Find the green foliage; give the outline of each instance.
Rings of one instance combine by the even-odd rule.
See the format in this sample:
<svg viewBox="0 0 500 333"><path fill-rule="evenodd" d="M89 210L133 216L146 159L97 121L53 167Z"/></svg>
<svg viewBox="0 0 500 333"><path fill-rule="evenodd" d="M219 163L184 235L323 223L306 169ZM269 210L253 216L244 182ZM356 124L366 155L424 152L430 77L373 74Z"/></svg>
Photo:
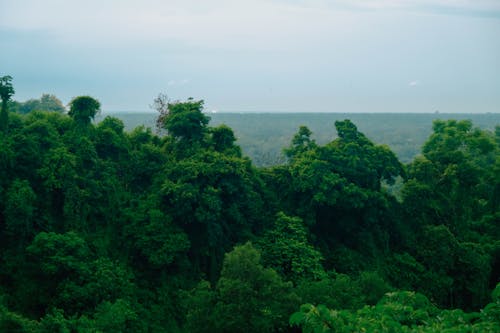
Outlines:
<svg viewBox="0 0 500 333"><path fill-rule="evenodd" d="M64 275L73 273L80 274L85 272L85 267L84 263L89 259L90 252L85 241L74 232L70 232L63 234L41 232L36 236L31 244L27 248L27 250L39 264L42 272L48 275Z"/></svg>
<svg viewBox="0 0 500 333"><path fill-rule="evenodd" d="M186 252L190 248L190 243L186 234L182 230L172 223L171 218L163 213L148 201L143 207L139 207L132 217L134 221L126 231L130 238L134 239L133 248L139 250L142 256L145 257L149 264L155 267L159 267L171 264L179 254Z"/></svg>
<svg viewBox="0 0 500 333"><path fill-rule="evenodd" d="M255 171L247 160L213 151L201 151L192 156L166 165L163 173L164 179L160 189L161 198L165 213L173 218L173 222L181 227L187 234L192 245L191 255L195 261L202 263L200 268L208 274L210 281L214 282L221 264L224 252L230 249L234 242L247 240L250 235L252 228L258 226L262 204L262 200L260 196L260 185Z"/></svg>
<svg viewBox="0 0 500 333"><path fill-rule="evenodd" d="M47 94L43 94L40 98L36 99L30 99L24 102L17 102L13 103L10 107L11 111L23 114L26 114L35 111L47 111L59 113L65 113L66 110L62 102L55 95Z"/></svg>
<svg viewBox="0 0 500 333"><path fill-rule="evenodd" d="M364 305L362 291L359 283L349 276L345 274L340 274L330 273L329 275L318 281L313 281L303 280L297 287L297 293L303 302L319 304L323 304L332 309L356 309Z"/></svg>
<svg viewBox="0 0 500 333"><path fill-rule="evenodd" d="M232 129L227 126L209 127L202 101L170 102L164 98L158 120L165 130L162 137L143 127L128 133L122 120L107 116L98 125L92 122L100 103L88 95L73 99L69 114L31 110L28 114L9 113L8 130L0 133L0 331L13 332L260 332L291 331L286 319L303 303L311 303L292 316L291 322L306 331L375 332L497 332L499 324L498 285L490 302L488 295L497 282L500 270L499 215L500 166L498 133L475 129L469 121L436 122L422 155L404 168L388 148L374 143L349 120L336 121L338 137L325 144L316 142L307 126L301 127L289 146L287 163L270 169L257 169L241 152ZM22 104L8 101L7 105L17 112ZM43 97L40 102L56 102L51 96ZM399 202L391 193L402 193Z"/></svg>
<svg viewBox="0 0 500 333"><path fill-rule="evenodd" d="M198 101L194 101L192 98L185 102L178 102L168 103L168 112L162 120L163 122L162 127L167 130L170 135L177 139L192 142L200 141L204 136L207 130L206 126L211 119L202 113L204 103L202 100Z"/></svg>
<svg viewBox="0 0 500 333"><path fill-rule="evenodd" d="M322 254L309 244L307 237L307 230L302 220L297 217L290 217L281 212L277 214L274 228L268 231L262 238L261 246L263 253L263 262L268 266L274 267L283 277L296 283L301 279L312 280L320 279L326 275L321 264Z"/></svg>
<svg viewBox="0 0 500 333"><path fill-rule="evenodd" d="M288 158L292 158L301 154L316 147L315 141L311 139L312 132L305 126L300 126L298 133L294 135L292 139L291 146L284 150L285 154Z"/></svg>
<svg viewBox="0 0 500 333"><path fill-rule="evenodd" d="M7 103L14 94L15 93L14 89L12 85L12 79L14 79L10 76L8 75L6 76L0 77L0 98L2 99L2 103Z"/></svg>
<svg viewBox="0 0 500 333"><path fill-rule="evenodd" d="M310 304L303 304L298 312L292 314L289 320L291 325L301 327L304 332L430 332L496 332L500 327L499 322L486 317L489 309L494 308L496 303L490 303L480 315L473 313L467 314L460 310L441 310L432 305L426 297L418 293L401 291L388 293L374 306L366 306L356 311L338 310L332 310L323 305L314 306Z"/></svg>
<svg viewBox="0 0 500 333"><path fill-rule="evenodd" d="M7 76L0 77L0 98L2 102L0 113L0 132L5 132L8 127L9 118L8 109L8 103L15 92L12 83L12 77L7 75Z"/></svg>
<svg viewBox="0 0 500 333"><path fill-rule="evenodd" d="M139 331L138 328L139 323L137 322L139 319L137 314L131 305L126 301L122 299L119 299L114 302L104 302L97 307L94 317L96 327L103 332L118 333L122 332Z"/></svg>
<svg viewBox="0 0 500 333"><path fill-rule="evenodd" d="M403 206L406 218L411 222L411 231L416 237L416 245L411 247L410 251L427 270L424 280L413 286L431 297L441 305L471 309L476 309L485 304L488 292L488 281L490 277L492 257L496 256L494 249L495 229L490 229L493 215L499 208L497 196L499 181L495 169L500 151L492 133L474 128L470 121L435 121L433 127L434 132L423 147L423 156L414 160L407 168L409 179L403 190Z"/></svg>
<svg viewBox="0 0 500 333"><path fill-rule="evenodd" d="M90 124L91 120L95 117L100 110L100 102L97 100L89 96L80 96L76 97L70 101L69 106L70 108L68 114L70 116L74 119L77 124L86 125Z"/></svg>
<svg viewBox="0 0 500 333"><path fill-rule="evenodd" d="M236 138L232 129L225 125L221 125L211 129L212 141L213 141L214 149L219 152L225 152L228 154L233 154L238 157L241 157L241 151L239 147L235 145Z"/></svg>
<svg viewBox="0 0 500 333"><path fill-rule="evenodd" d="M419 286L423 285L423 275L425 271L425 267L412 256L406 252L404 253L394 253L391 257L387 258L387 263L384 268L385 270L385 274L390 282L399 289L414 290Z"/></svg>
<svg viewBox="0 0 500 333"><path fill-rule="evenodd" d="M496 287L492 293L492 302L487 305L481 313L481 319L485 322L490 323L493 325L500 326L500 282L496 286Z"/></svg>
<svg viewBox="0 0 500 333"><path fill-rule="evenodd" d="M492 173L495 164L499 153L499 148L494 139L493 135L485 131L473 128L471 121L435 121L434 126L434 132L423 147L424 157L417 160L409 166L409 177L420 185L405 190L407 202L414 201L416 195L423 198L422 204L433 209L419 214L426 223L440 223L448 225L452 231L462 233L470 221L476 219L491 209L499 209L496 205L487 205L489 201L494 200L494 194L498 185L498 181ZM415 190L419 191L426 186L430 187L433 192L426 198L422 195L414 194ZM414 205L406 204L410 209Z"/></svg>
<svg viewBox="0 0 500 333"><path fill-rule="evenodd" d="M375 305L384 294L392 289L377 272L372 272L364 271L359 276L351 278L349 275L335 273L331 272L320 280L316 281L304 280L297 286L296 291L302 300L302 302L317 304L323 304L329 308L334 309L360 309L364 304Z"/></svg>
<svg viewBox="0 0 500 333"><path fill-rule="evenodd" d="M28 181L16 179L11 185L6 194L5 209L4 213L5 221L5 230L10 239L16 238L16 242L24 247L33 235L34 231L34 225L35 208L34 203L36 200L36 196Z"/></svg>
<svg viewBox="0 0 500 333"><path fill-rule="evenodd" d="M359 273L359 271L351 271L344 262L350 266L360 268L366 264L349 260L357 256L369 259L381 256L380 252L388 251L387 242L394 219L391 215L391 208L396 209L397 202L384 191L381 186L382 180L391 183L396 176L404 175L403 167L392 152L387 147L375 145L356 129L349 120L335 122L340 137L324 146L319 146L309 139L310 133L307 128L302 127L294 138L289 152L291 158L287 166L272 169L268 184L276 194L276 198L287 214L300 216L310 228L312 236L324 254L326 268L348 273ZM335 253L339 249L344 249L352 256L348 259Z"/></svg>
<svg viewBox="0 0 500 333"><path fill-rule="evenodd" d="M187 317L189 330L195 332L199 331L212 332L272 332L286 328L286 321L291 309L298 304L298 299L292 291L292 285L282 281L278 274L272 269L263 267L260 261L260 252L253 247L250 242L243 245L237 246L225 256L221 275L213 292L207 283L202 283L191 293Z"/></svg>
<svg viewBox="0 0 500 333"><path fill-rule="evenodd" d="M22 316L16 313L8 311L4 305L0 305L0 332L31 333L38 333L38 323ZM51 332L56 332L55 330Z"/></svg>

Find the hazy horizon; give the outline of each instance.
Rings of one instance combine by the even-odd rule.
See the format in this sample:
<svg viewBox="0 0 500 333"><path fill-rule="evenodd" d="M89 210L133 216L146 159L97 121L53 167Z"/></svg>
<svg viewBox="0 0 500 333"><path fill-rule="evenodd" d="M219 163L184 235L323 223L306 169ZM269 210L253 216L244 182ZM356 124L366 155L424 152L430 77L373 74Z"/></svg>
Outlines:
<svg viewBox="0 0 500 333"><path fill-rule="evenodd" d="M189 97L206 100L206 111L240 112L403 113L500 113L500 0L331 0L216 0L201 2L190 0L101 1L19 0L0 2L0 76L11 75L16 92L12 99L22 101L48 93L56 95L66 104L75 96L90 95L101 101L104 112L154 112L149 107L158 93L166 93L173 100L183 100Z"/></svg>
<svg viewBox="0 0 500 333"><path fill-rule="evenodd" d="M451 115L455 114L466 115L468 114L475 115L500 114L500 112L435 112L420 112L388 111L386 112L382 111L378 112L362 111L340 112L342 111L316 111L312 110L308 111L284 111L262 110L264 111L252 110L248 111L228 110L217 111L203 110L204 113L209 114L381 114L379 115L388 114L413 114L417 115L422 114L422 115L429 114L438 114ZM101 115L111 114L157 114L156 110L101 110Z"/></svg>

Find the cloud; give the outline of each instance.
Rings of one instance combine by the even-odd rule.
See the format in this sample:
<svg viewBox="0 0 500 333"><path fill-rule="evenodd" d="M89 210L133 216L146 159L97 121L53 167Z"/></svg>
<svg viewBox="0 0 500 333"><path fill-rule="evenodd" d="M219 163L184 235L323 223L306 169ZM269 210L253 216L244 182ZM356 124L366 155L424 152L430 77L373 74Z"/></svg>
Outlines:
<svg viewBox="0 0 500 333"><path fill-rule="evenodd" d="M371 10L386 10L397 9L412 10L416 9L433 11L437 8L459 9L472 12L483 11L500 11L500 3L496 0L335 0L329 3L332 6L344 6L344 8Z"/></svg>
<svg viewBox="0 0 500 333"><path fill-rule="evenodd" d="M84 47L103 48L124 47L128 46L166 48L175 45L194 48L201 47L219 49L272 50L306 49L308 45L299 45L300 41L319 44L345 40L347 35L355 35L357 31L373 23L376 19L364 15L397 10L447 14L486 14L500 17L500 1L496 0L397 0L252 0L215 0L202 2L195 0L106 0L69 1L65 0L17 0L13 1L0 1L0 28L24 31L44 32L54 41L73 48Z"/></svg>
<svg viewBox="0 0 500 333"><path fill-rule="evenodd" d="M3 2L0 6L0 27L30 31L45 31L62 40L66 43L111 44L160 41L165 43L169 41L181 41L189 45L220 45L228 42L235 42L239 45L247 44L252 45L264 43L272 38L285 38L290 33L297 33L311 23L313 17L319 18L323 16L320 10L304 9L278 1L255 0L251 2L238 0L214 0L206 4L194 0L172 1L146 0L142 1L112 0L107 1L91 0L80 2L57 0L47 0L43 2L32 0L18 0L14 2Z"/></svg>
<svg viewBox="0 0 500 333"><path fill-rule="evenodd" d="M113 97L107 99L117 104L146 105L150 102L150 92L167 87L180 97L186 91L214 100L217 105L242 105L260 95L260 104L268 108L281 103L300 104L304 100L330 101L332 92L337 92L340 99L347 100L350 93L375 96L386 94L390 87L416 87L422 84L414 77L425 79L425 85L441 83L439 89L457 89L458 76L474 77L480 87L498 86L498 69L500 20L481 18L500 12L500 0L399 0L177 0L93 0L79 1L57 0L28 0L0 1L0 39L5 50L0 55L5 72L13 73L20 83L24 74L26 86L45 90L49 81L55 86L54 77L61 77L58 93L63 90L70 97L80 91L129 97L128 101ZM272 87L274 94L267 93L266 87ZM33 90L36 97L44 91Z"/></svg>

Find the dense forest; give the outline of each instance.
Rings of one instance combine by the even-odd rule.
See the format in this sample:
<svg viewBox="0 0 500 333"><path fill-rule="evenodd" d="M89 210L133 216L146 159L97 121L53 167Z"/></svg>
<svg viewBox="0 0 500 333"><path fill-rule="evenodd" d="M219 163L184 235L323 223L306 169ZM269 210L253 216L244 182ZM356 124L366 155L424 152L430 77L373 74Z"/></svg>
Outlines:
<svg viewBox="0 0 500 333"><path fill-rule="evenodd" d="M0 86L2 105L0 120L0 332L499 332L500 327L500 125L493 131L478 129L468 120L434 121L432 132L416 158L404 165L387 146L371 142L349 119L332 123L332 141L322 144L313 140L310 128L301 125L284 151L287 160L277 166L256 168L242 153L232 129L225 125L211 127L201 101L191 99L158 106L158 125L164 130L161 136L142 126L126 132L122 120L108 116L97 124L92 121L100 109L100 102L89 96L78 96L69 103L69 111L49 109L23 110L10 101L14 91L9 77L3 77Z"/></svg>
<svg viewBox="0 0 500 333"><path fill-rule="evenodd" d="M248 113L226 112L210 113L210 125L215 126L225 124L233 130L243 154L251 158L253 164L258 167L267 167L285 163L287 159L283 151L300 126L306 126L313 132L311 136L318 144L326 144L337 138L336 132L332 130L334 122L348 119L355 123L357 128L371 140L379 144L387 144L402 163L409 163L420 153L420 149L432 132L432 121L437 120L449 119L460 120L471 120L475 126L491 131L495 129L495 124L500 124L500 113L457 113L453 114L445 113L342 113L338 112L326 113L316 113L312 110L306 113ZM97 115L95 121L99 122L108 115L121 119L124 123L126 131L130 131L139 126L155 127L156 112L126 112L104 113Z"/></svg>

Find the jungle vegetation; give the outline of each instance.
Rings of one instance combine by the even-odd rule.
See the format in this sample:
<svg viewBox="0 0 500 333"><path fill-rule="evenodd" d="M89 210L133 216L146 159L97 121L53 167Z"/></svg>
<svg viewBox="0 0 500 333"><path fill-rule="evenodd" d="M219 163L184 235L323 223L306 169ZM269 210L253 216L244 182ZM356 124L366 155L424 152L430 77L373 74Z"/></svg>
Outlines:
<svg viewBox="0 0 500 333"><path fill-rule="evenodd" d="M361 132L375 143L388 145L402 163L408 164L421 152L421 148L433 131L432 124L434 120L471 120L475 126L485 130L494 131L495 125L500 123L500 113L351 113L343 113L338 110L334 110L330 113L316 113L313 109L308 112L296 113L274 112L251 113L225 112L209 113L211 126L227 125L233 130L244 155L249 156L256 167L270 167L285 163L287 159L282 149L290 144L291 139L300 126L306 126L312 131L311 138L321 145L327 144L338 137L334 128L334 121L351 120ZM100 121L108 115L121 119L124 123L126 131L130 131L139 126L156 127L157 112L104 112L96 117L96 122Z"/></svg>
<svg viewBox="0 0 500 333"><path fill-rule="evenodd" d="M499 332L500 324L500 126L494 132L474 127L471 121L437 120L418 157L403 165L389 147L372 142L349 120L336 121L331 131L336 138L325 144L316 143L308 127L300 127L284 151L286 161L278 165L258 168L242 153L232 129L224 124L213 128L200 100L169 102L159 113L162 136L143 126L126 132L122 120L108 116L98 123L91 120L99 114L100 102L91 96L74 97L66 111L36 109L26 113L8 109L14 90L8 77L0 85L2 103L0 144L0 332L442 332Z"/></svg>

